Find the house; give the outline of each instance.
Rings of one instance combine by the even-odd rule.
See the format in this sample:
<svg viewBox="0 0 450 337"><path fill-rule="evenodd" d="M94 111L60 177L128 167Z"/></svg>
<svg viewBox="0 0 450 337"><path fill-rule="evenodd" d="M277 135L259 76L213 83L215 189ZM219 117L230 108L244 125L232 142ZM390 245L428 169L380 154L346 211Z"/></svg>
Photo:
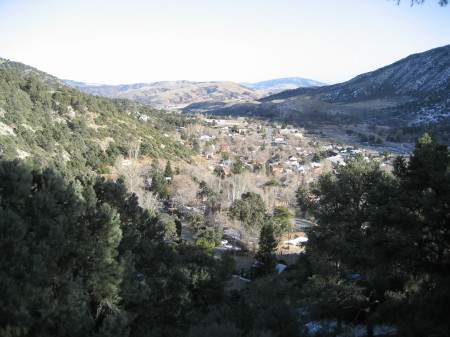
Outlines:
<svg viewBox="0 0 450 337"><path fill-rule="evenodd" d="M208 140L214 138L213 136L209 135L203 135L198 138L200 140Z"/></svg>

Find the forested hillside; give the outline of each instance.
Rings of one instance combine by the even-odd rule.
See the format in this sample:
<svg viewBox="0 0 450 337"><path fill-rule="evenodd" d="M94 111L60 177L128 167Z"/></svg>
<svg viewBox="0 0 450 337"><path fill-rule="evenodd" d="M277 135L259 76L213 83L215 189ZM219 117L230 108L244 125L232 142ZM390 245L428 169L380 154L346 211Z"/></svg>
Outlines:
<svg viewBox="0 0 450 337"><path fill-rule="evenodd" d="M76 171L89 170L104 174L118 155L130 156L130 149L139 148L139 155L164 158L172 157L188 158L192 153L189 149L165 136L165 132L173 131L174 127L188 124L190 118L164 112L148 106L124 100L102 98L83 93L67 86L55 78L19 63L3 62L0 66L0 152L5 159L22 158L30 162L40 162L46 165L53 163L63 170Z"/></svg>

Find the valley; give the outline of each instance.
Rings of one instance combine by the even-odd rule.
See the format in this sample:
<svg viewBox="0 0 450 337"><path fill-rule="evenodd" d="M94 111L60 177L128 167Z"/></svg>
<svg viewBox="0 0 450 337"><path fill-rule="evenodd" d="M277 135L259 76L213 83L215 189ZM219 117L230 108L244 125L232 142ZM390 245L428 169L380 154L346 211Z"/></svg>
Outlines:
<svg viewBox="0 0 450 337"><path fill-rule="evenodd" d="M118 86L101 86L70 83L93 94L83 92L50 75L23 64L2 59L0 63L0 233L2 305L0 309L0 335L36 336L210 336L220 332L237 337L341 335L363 336L408 335L411 317L421 317L419 335L426 335L429 321L437 322L436 332L447 329L445 315L447 302L440 299L448 295L449 239L448 214L450 157L445 142L449 142L449 45L398 62L338 85L300 88L268 95L230 82L164 82ZM424 64L439 64L439 72L424 69Z"/></svg>

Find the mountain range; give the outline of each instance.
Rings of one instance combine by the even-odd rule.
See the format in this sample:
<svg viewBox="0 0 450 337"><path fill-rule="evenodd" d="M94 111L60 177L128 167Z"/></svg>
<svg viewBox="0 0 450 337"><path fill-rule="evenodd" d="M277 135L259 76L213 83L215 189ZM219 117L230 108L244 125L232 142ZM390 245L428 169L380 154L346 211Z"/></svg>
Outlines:
<svg viewBox="0 0 450 337"><path fill-rule="evenodd" d="M323 123L337 123L343 125L362 123L390 127L405 128L434 129L450 137L450 44L421 53L411 55L390 65L358 76L346 82L332 85L322 85L318 82L299 78L290 78L265 81L251 84L243 83L251 88L232 82L219 82L167 81L151 83L142 83L114 86L62 80L21 63L0 59L0 68L5 70L3 77L12 78L17 88L10 92L19 101L25 105L21 108L16 104L11 110L35 106L35 91L53 101L52 109L59 110L57 97L62 91L66 97L67 105L65 109L74 109L75 114L83 115L93 96L83 96L73 88L69 93L69 85L91 94L109 97L118 97L147 104L135 107L130 103L114 103L121 113L128 113L132 110L139 112L136 116L152 114L156 117L151 120L164 123L148 105L191 113L199 112L220 115L248 116L293 122L301 124L306 122ZM315 85L282 91L271 95L263 94L265 90L274 90L291 85ZM15 100L6 100L5 106L0 114L5 116L6 106ZM10 86L4 79L6 91ZM26 92L20 96L17 90ZM118 106L129 106L126 110ZM112 104L103 102L99 105ZM95 126L94 117L90 116Z"/></svg>
<svg viewBox="0 0 450 337"><path fill-rule="evenodd" d="M149 104L159 108L171 110L183 110L191 112L202 112L214 108L222 107L228 104L245 103L257 100L265 96L270 93L274 93L289 89L293 89L301 87L324 85L324 83L298 77L291 77L271 80L254 83L238 83L226 81L209 81L205 82L185 81L163 81L151 83L141 83L117 85L96 84L67 80L63 80L69 85L87 93L112 98L123 98L132 100L140 103Z"/></svg>
<svg viewBox="0 0 450 337"><path fill-rule="evenodd" d="M202 82L186 81L165 81L150 83L142 83L119 85L110 85L90 84L65 80L67 84L78 88L87 93L112 98L122 98L168 110L179 110L192 103L207 102L219 102L228 103L228 102L241 103L256 100L264 96L263 94L233 82L221 81Z"/></svg>
<svg viewBox="0 0 450 337"><path fill-rule="evenodd" d="M300 88L285 91L264 97L256 101L243 104L236 104L211 110L210 114L227 115L261 116L283 120L300 121L307 119L321 119L325 121L334 120L346 123L363 119L370 121L378 125L417 127L433 127L438 125L446 131L450 132L450 44L421 53L411 55L390 65L381 68L358 76L346 82L327 86Z"/></svg>

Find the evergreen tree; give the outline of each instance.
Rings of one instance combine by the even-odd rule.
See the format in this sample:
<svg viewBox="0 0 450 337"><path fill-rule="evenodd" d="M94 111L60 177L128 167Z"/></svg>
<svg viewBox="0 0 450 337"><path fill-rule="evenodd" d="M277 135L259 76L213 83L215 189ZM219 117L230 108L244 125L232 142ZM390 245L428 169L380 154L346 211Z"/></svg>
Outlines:
<svg viewBox="0 0 450 337"><path fill-rule="evenodd" d="M245 224L251 226L257 226L259 227L263 225L266 209L266 207L264 202L260 195L253 192L249 192L242 194L241 199L236 200L231 204L230 211L232 217L241 221Z"/></svg>
<svg viewBox="0 0 450 337"><path fill-rule="evenodd" d="M173 179L174 174L173 173L173 169L172 171L170 160L168 160L165 167L164 173L164 177L168 178Z"/></svg>
<svg viewBox="0 0 450 337"><path fill-rule="evenodd" d="M275 238L273 224L270 222L266 222L261 229L259 240L259 248L257 252L255 257L257 261L261 263L258 269L264 274L268 274L273 273L276 265L276 257L274 253L278 245L278 243Z"/></svg>
<svg viewBox="0 0 450 337"><path fill-rule="evenodd" d="M170 196L169 195L168 189L169 185L163 174L159 173L155 173L152 178L152 181L150 189L158 194L159 198L162 199L166 199Z"/></svg>

